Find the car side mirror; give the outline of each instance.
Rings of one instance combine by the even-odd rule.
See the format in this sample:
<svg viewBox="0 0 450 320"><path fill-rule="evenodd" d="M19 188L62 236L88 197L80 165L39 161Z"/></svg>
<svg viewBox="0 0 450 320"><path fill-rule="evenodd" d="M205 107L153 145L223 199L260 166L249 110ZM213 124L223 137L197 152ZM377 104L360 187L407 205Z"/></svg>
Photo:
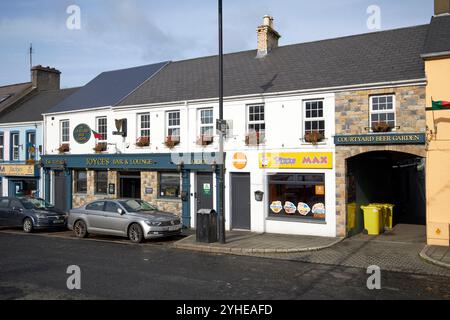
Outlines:
<svg viewBox="0 0 450 320"><path fill-rule="evenodd" d="M117 211L120 215L124 215L125 213L123 209L119 208L118 207Z"/></svg>

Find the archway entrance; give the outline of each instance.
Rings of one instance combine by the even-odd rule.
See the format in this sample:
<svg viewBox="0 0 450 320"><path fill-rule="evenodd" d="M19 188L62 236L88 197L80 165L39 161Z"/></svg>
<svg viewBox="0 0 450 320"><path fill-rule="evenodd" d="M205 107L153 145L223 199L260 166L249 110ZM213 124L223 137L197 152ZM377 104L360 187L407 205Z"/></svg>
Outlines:
<svg viewBox="0 0 450 320"><path fill-rule="evenodd" d="M347 174L346 180L347 198L347 220L351 223L347 225L348 237L364 231L364 225L363 212L360 207L372 203L388 203L394 205L393 225L395 230L411 230L408 232L416 232L425 233L425 227L416 228L411 226L424 226L426 221L425 176L425 160L415 155L405 153L389 151L374 151L355 156L346 160ZM356 207L356 217L351 213Z"/></svg>

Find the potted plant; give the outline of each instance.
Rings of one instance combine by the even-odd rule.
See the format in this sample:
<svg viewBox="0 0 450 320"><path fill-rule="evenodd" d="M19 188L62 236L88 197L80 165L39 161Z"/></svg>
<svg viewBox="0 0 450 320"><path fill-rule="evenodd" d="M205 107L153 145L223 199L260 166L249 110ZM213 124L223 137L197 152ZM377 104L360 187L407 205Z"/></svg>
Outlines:
<svg viewBox="0 0 450 320"><path fill-rule="evenodd" d="M213 136L207 135L200 135L197 140L197 144L203 146L209 145L213 143Z"/></svg>
<svg viewBox="0 0 450 320"><path fill-rule="evenodd" d="M97 153L99 153L103 152L107 150L107 144L104 142L100 142L98 143L97 143L93 150Z"/></svg>
<svg viewBox="0 0 450 320"><path fill-rule="evenodd" d="M305 142L310 143L315 145L320 142L324 140L324 135L320 131L314 130L316 131L310 131L306 132L304 138Z"/></svg>
<svg viewBox="0 0 450 320"><path fill-rule="evenodd" d="M58 152L61 154L65 153L70 151L70 145L68 144L63 144L58 148Z"/></svg>
<svg viewBox="0 0 450 320"><path fill-rule="evenodd" d="M252 132L251 132L246 135L245 142L247 146L250 145L258 145L263 143L265 139L265 137L264 132L254 131Z"/></svg>
<svg viewBox="0 0 450 320"><path fill-rule="evenodd" d="M173 148L180 143L180 138L177 136L168 136L167 138L166 136L165 143L166 147L167 147L171 149Z"/></svg>
<svg viewBox="0 0 450 320"><path fill-rule="evenodd" d="M377 122L372 125L372 131L375 132L390 132L392 130L392 126L385 122Z"/></svg>
<svg viewBox="0 0 450 320"><path fill-rule="evenodd" d="M150 137L143 136L145 137L139 137L136 142L136 146L141 147L148 147L150 144Z"/></svg>

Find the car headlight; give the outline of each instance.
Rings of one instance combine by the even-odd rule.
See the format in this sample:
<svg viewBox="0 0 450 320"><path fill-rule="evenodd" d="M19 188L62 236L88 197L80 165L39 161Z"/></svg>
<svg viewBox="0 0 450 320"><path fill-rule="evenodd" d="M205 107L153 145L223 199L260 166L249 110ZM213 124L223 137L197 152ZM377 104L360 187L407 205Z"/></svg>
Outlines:
<svg viewBox="0 0 450 320"><path fill-rule="evenodd" d="M161 226L161 222L151 221L145 221L147 225L157 227L157 226Z"/></svg>
<svg viewBox="0 0 450 320"><path fill-rule="evenodd" d="M47 218L47 216L43 214L37 213L36 216L38 219L43 219Z"/></svg>

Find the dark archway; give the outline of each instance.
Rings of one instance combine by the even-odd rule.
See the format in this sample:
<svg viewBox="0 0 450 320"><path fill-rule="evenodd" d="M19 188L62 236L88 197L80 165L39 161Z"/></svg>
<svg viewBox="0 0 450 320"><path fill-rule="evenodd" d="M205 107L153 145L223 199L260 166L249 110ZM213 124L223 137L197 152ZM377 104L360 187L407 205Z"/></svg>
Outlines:
<svg viewBox="0 0 450 320"><path fill-rule="evenodd" d="M361 205L366 205L370 203L390 203L395 205L394 210L394 225L401 224L426 225L425 174L425 159L412 154L392 151L375 151L357 155L346 160L347 175L346 179L347 183L347 211L351 210L351 206L356 206L357 217L353 228L348 226L348 236L363 232L363 223L362 212L360 209Z"/></svg>

